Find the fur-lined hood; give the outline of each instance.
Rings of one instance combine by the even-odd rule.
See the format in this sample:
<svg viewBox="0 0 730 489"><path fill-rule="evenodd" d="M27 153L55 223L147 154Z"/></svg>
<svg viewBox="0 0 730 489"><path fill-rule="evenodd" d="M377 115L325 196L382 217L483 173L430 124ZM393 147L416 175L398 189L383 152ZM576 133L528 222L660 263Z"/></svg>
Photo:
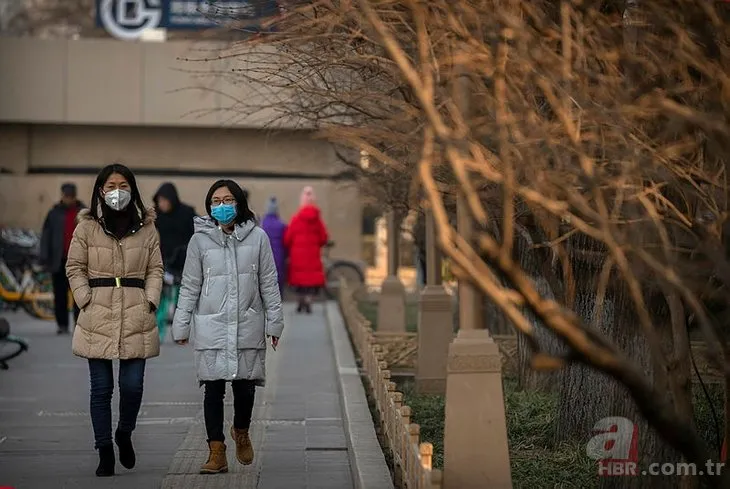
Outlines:
<svg viewBox="0 0 730 489"><path fill-rule="evenodd" d="M143 221L143 225L151 224L155 222L157 216L156 212L154 208L149 208L145 210ZM77 224L84 220L94 220L94 217L92 216L89 208L84 208L78 212L77 217Z"/></svg>

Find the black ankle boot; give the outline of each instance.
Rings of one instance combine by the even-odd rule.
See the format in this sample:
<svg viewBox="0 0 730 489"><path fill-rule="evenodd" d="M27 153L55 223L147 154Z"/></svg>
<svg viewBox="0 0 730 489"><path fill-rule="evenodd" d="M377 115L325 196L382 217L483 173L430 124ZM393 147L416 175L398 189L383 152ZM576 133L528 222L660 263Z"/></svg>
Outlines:
<svg viewBox="0 0 730 489"><path fill-rule="evenodd" d="M113 445L109 445L98 448L99 458L99 464L96 470L96 477L109 477L114 475L115 463L115 455Z"/></svg>
<svg viewBox="0 0 730 489"><path fill-rule="evenodd" d="M133 469L136 463L136 458L131 439L131 432L123 432L118 429L115 433L115 441L119 449L119 460L122 466L128 469Z"/></svg>

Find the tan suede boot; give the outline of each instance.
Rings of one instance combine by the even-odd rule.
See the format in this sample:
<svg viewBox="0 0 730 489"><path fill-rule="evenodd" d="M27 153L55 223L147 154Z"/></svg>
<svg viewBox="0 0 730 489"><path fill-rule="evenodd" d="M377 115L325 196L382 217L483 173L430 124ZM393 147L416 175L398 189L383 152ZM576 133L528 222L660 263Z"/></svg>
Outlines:
<svg viewBox="0 0 730 489"><path fill-rule="evenodd" d="M215 441L211 441L209 444L209 457L205 464L201 466L200 473L203 474L215 474L228 472L228 469L226 453L226 447L223 442Z"/></svg>
<svg viewBox="0 0 730 489"><path fill-rule="evenodd" d="M236 445L236 457L239 462L244 465L249 465L253 462L254 456L254 450L249 435L249 430L245 429L236 429L235 427L231 427L231 435Z"/></svg>

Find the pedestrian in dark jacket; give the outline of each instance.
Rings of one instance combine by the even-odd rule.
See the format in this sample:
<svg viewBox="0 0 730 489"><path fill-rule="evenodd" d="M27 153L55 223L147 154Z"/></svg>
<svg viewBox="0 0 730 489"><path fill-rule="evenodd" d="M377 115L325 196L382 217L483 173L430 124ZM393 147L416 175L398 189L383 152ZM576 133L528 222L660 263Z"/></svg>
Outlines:
<svg viewBox="0 0 730 489"><path fill-rule="evenodd" d="M157 214L156 224L160 236L161 250L165 271L178 275L182 273L185 261L187 246L194 233L194 227L193 220L196 215L194 208L181 202L176 188L173 183L167 182L162 184L153 198Z"/></svg>
<svg viewBox="0 0 730 489"><path fill-rule="evenodd" d="M50 210L44 222L40 246L40 258L43 265L52 275L56 320L58 328L58 334L69 334L69 283L66 275L65 268L72 236L77 223L76 218L79 211L85 207L77 198L77 190L75 185L71 183L66 183L61 186L61 201ZM79 315L79 308L73 303L75 322Z"/></svg>
<svg viewBox="0 0 730 489"><path fill-rule="evenodd" d="M280 293L283 297L283 289L285 282L287 252L284 243L284 237L288 226L280 219L279 214L278 202L276 197L271 197L268 202L266 214L262 221L261 226L268 236L272 249L278 277L278 281Z"/></svg>
<svg viewBox="0 0 730 489"><path fill-rule="evenodd" d="M161 296L160 305L156 312L156 317L160 341L164 342L167 332L168 323L172 318L172 311L178 300L179 286L176 282L176 278L180 278L184 267L188 244L194 233L194 225L195 211L193 207L181 203L176 187L170 181L162 184L153 198L157 214L156 223L160 238L160 246L165 271L164 278L164 285Z"/></svg>

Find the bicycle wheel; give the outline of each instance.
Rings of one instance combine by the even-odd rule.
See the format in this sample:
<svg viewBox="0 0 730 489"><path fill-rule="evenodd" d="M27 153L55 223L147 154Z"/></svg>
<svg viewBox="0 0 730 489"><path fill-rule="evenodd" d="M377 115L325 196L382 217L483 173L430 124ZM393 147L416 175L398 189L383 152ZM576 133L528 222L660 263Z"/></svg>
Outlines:
<svg viewBox="0 0 730 489"><path fill-rule="evenodd" d="M42 320L55 320L55 307L53 293L41 291L36 285L27 292L31 299L23 302L23 307L29 315Z"/></svg>
<svg viewBox="0 0 730 489"><path fill-rule="evenodd" d="M342 261L336 261L331 264L327 271L326 277L327 281L325 288L325 292L328 298L332 299L336 298L338 288L341 280L344 279L349 288L359 289L364 284L365 280L364 276L360 268L352 262Z"/></svg>
<svg viewBox="0 0 730 489"><path fill-rule="evenodd" d="M23 340L13 336L8 336L3 339L0 339L0 368L7 369L6 361L13 359L22 353L28 350L28 344Z"/></svg>

